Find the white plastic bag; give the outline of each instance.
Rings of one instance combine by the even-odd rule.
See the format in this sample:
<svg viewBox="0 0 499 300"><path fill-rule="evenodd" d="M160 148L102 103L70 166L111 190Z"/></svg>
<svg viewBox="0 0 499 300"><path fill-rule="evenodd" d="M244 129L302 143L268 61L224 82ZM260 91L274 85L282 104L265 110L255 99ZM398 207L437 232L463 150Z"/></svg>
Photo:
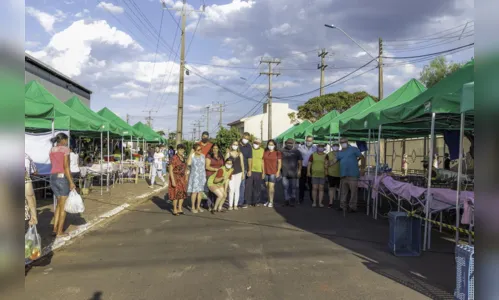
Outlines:
<svg viewBox="0 0 499 300"><path fill-rule="evenodd" d="M31 225L25 235L25 259L32 260L32 261L38 259L41 255L41 240L40 236L37 232L36 226L35 225Z"/></svg>
<svg viewBox="0 0 499 300"><path fill-rule="evenodd" d="M65 205L65 210L67 213L71 213L75 214L82 213L86 210L85 209L81 196L74 190L73 189L70 193Z"/></svg>

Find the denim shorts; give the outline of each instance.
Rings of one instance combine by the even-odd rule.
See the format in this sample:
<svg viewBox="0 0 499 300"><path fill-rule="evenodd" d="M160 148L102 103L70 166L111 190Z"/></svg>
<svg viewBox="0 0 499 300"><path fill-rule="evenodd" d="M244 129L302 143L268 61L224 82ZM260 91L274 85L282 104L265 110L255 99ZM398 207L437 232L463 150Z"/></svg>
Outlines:
<svg viewBox="0 0 499 300"><path fill-rule="evenodd" d="M70 190L69 182L68 180L65 176L61 178L57 176L59 175L57 174L51 174L50 179L50 185L55 197L65 197L69 196Z"/></svg>
<svg viewBox="0 0 499 300"><path fill-rule="evenodd" d="M264 179L264 183L265 182L275 183L277 178L276 179L276 175L274 174L266 174Z"/></svg>
<svg viewBox="0 0 499 300"><path fill-rule="evenodd" d="M325 183L325 178L321 177L312 177L311 179L312 185L324 185Z"/></svg>

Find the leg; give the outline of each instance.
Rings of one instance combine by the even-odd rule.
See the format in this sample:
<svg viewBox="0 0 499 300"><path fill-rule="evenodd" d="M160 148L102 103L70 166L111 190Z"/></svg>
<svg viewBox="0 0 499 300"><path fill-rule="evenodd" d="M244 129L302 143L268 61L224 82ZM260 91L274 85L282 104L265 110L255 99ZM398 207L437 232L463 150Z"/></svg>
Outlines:
<svg viewBox="0 0 499 300"><path fill-rule="evenodd" d="M166 184L166 183L165 179L163 175L164 173L160 170L158 170L157 175L160 179L162 182L164 187Z"/></svg>
<svg viewBox="0 0 499 300"><path fill-rule="evenodd" d="M234 196L234 200L233 203L234 209L237 209L238 205L238 202L240 198L240 188L243 174L241 172L240 174L236 174L235 177L233 176L234 181L235 179L233 193L231 190L231 194L232 192Z"/></svg>
<svg viewBox="0 0 499 300"><path fill-rule="evenodd" d="M58 204L61 203L61 197L57 197L57 203L56 208L54 212L54 216L53 233L56 234L57 234L58 227L59 221L59 217L60 213L59 213L61 206Z"/></svg>
<svg viewBox="0 0 499 300"><path fill-rule="evenodd" d="M60 197L59 197L57 205L59 210L58 215L57 231L57 236L63 235L64 230L64 226L66 215L65 208L64 210L65 204L65 203L68 197L66 196L62 196Z"/></svg>
<svg viewBox="0 0 499 300"><path fill-rule="evenodd" d="M321 207L325 206L323 204L324 188L324 184L320 184L316 186L318 186L318 203L320 207Z"/></svg>
<svg viewBox="0 0 499 300"><path fill-rule="evenodd" d="M235 200L235 194L236 184L234 176L234 174L232 178L229 182L229 191L228 195L229 201L229 210L231 210L234 208Z"/></svg>
<svg viewBox="0 0 499 300"><path fill-rule="evenodd" d="M196 207L197 211L201 211L201 205L202 197L202 193L200 192L198 193L197 194L197 198Z"/></svg>
<svg viewBox="0 0 499 300"><path fill-rule="evenodd" d="M155 182L155 178L157 173L156 169L153 166L151 169L150 175L151 173L150 187L153 187Z"/></svg>
<svg viewBox="0 0 499 300"><path fill-rule="evenodd" d="M317 197L319 185L315 184L313 184L312 187L312 198L313 202L312 206L315 207L316 207L317 203L317 198L315 197Z"/></svg>
<svg viewBox="0 0 499 300"><path fill-rule="evenodd" d="M275 187L275 183L273 182L268 182L268 189L269 205L272 206L274 201Z"/></svg>
<svg viewBox="0 0 499 300"><path fill-rule="evenodd" d="M291 198L291 204L292 206L296 205L298 189L299 179L293 178L290 179Z"/></svg>
<svg viewBox="0 0 499 300"><path fill-rule="evenodd" d="M301 176L299 179L299 200L301 204L304 200L305 190L306 190L305 187L307 180L307 169L304 167L302 167Z"/></svg>
<svg viewBox="0 0 499 300"><path fill-rule="evenodd" d="M289 182L293 179L288 179L288 177L282 177L282 183L284 192L285 204L290 204L290 200L291 198L289 191L290 186L291 182Z"/></svg>
<svg viewBox="0 0 499 300"><path fill-rule="evenodd" d="M328 194L329 192L329 206L332 207L334 201L336 190L337 189L333 186L334 187L329 187Z"/></svg>
<svg viewBox="0 0 499 300"><path fill-rule="evenodd" d="M254 199L254 203L256 204L260 204L261 200L262 184L262 173L260 172L255 172L252 174L253 180L253 187L254 191L253 193Z"/></svg>
<svg viewBox="0 0 499 300"><path fill-rule="evenodd" d="M349 187L351 195L349 206L351 210L356 211L357 209L357 202L358 186L358 182L357 178L353 178L353 177L349 179Z"/></svg>
<svg viewBox="0 0 499 300"><path fill-rule="evenodd" d="M178 208L177 210L178 204L178 200L174 199L172 199L173 209L173 214L176 215L178 214Z"/></svg>
<svg viewBox="0 0 499 300"><path fill-rule="evenodd" d="M340 183L340 206L342 210L346 209L346 202L348 194L349 187L348 183L348 179L346 177L342 177Z"/></svg>
<svg viewBox="0 0 499 300"><path fill-rule="evenodd" d="M219 212L222 210L223 204L225 200L225 199L224 195L222 191L223 189L221 188L219 188L215 190L214 193L216 195L215 210Z"/></svg>
<svg viewBox="0 0 499 300"><path fill-rule="evenodd" d="M254 205L253 198L253 192L254 194L253 185L253 173L252 176L248 177L245 181L245 195L244 195L246 202L247 205Z"/></svg>
<svg viewBox="0 0 499 300"><path fill-rule="evenodd" d="M197 213L198 212L196 208L196 204L197 196L198 193L193 193L195 192L191 193L191 210L193 213Z"/></svg>
<svg viewBox="0 0 499 300"><path fill-rule="evenodd" d="M235 199L238 199L238 206L242 207L245 203L245 190L246 178L245 174L242 174L241 177L241 181L239 191L239 197Z"/></svg>
<svg viewBox="0 0 499 300"><path fill-rule="evenodd" d="M178 213L183 214L183 205L184 199L179 199L178 202Z"/></svg>

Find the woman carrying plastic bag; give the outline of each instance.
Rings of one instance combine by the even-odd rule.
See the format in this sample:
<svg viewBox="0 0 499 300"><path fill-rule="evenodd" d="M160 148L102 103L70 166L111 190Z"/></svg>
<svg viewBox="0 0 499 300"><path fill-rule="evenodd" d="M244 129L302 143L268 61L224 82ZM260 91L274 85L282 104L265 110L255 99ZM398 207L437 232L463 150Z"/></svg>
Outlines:
<svg viewBox="0 0 499 300"><path fill-rule="evenodd" d="M40 258L42 249L41 248L41 240L40 236L37 232L36 226L31 224L25 236L25 259L33 261L39 258Z"/></svg>
<svg viewBox="0 0 499 300"><path fill-rule="evenodd" d="M82 213L85 211L85 207L83 203L83 201L81 197L76 191L77 190L72 190L69 195L68 199L66 200L65 207L65 212L75 214Z"/></svg>

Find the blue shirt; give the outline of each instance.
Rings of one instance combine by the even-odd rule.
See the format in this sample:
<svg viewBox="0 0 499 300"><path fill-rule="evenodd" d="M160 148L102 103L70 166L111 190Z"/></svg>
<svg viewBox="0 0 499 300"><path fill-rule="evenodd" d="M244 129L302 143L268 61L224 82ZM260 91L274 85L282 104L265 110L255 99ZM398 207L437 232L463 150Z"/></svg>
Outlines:
<svg viewBox="0 0 499 300"><path fill-rule="evenodd" d="M302 156L302 167L307 167L309 162L310 157L313 153L317 152L317 147L316 145L312 145L309 149L306 145L302 145L298 146L298 150L299 150Z"/></svg>
<svg viewBox="0 0 499 300"><path fill-rule="evenodd" d="M337 152L337 159L340 163L340 177L360 177L360 173L358 163L358 159L361 155L360 150L355 147L349 146L344 150Z"/></svg>
<svg viewBox="0 0 499 300"><path fill-rule="evenodd" d="M244 161L243 160L245 171L246 173L249 169L248 162L248 159L252 159L252 147L249 143L245 144L240 143L240 151L243 155Z"/></svg>

